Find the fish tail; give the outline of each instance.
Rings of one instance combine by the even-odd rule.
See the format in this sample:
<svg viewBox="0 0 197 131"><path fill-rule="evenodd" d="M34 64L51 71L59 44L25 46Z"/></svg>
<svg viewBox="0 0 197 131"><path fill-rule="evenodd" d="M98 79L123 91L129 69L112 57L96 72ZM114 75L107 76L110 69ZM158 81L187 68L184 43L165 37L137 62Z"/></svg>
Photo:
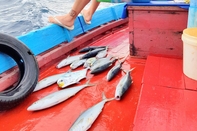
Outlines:
<svg viewBox="0 0 197 131"><path fill-rule="evenodd" d="M110 101L115 100L115 97L111 98L106 98L104 91L102 94L102 99L105 100L106 100L106 102Z"/></svg>
<svg viewBox="0 0 197 131"><path fill-rule="evenodd" d="M123 59L121 62L122 63L124 63L125 62L127 58L130 54L128 53Z"/></svg>
<svg viewBox="0 0 197 131"><path fill-rule="evenodd" d="M91 84L90 82L90 78L86 83L87 87L90 86L95 86L97 84Z"/></svg>
<svg viewBox="0 0 197 131"><path fill-rule="evenodd" d="M129 72L133 71L135 68L134 66L133 68L129 70Z"/></svg>
<svg viewBox="0 0 197 131"><path fill-rule="evenodd" d="M136 67L131 68L133 69L127 70L122 69L125 73L133 71L135 68Z"/></svg>

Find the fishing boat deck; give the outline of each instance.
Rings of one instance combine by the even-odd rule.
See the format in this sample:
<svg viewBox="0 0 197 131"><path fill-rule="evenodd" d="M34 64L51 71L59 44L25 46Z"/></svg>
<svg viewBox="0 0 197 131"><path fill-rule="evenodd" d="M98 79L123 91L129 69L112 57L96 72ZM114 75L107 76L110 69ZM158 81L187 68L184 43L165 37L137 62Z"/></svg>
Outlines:
<svg viewBox="0 0 197 131"><path fill-rule="evenodd" d="M120 79L124 74L124 72L120 72L111 82L107 82L106 77L108 71L105 71L97 75L91 75L88 71L87 78L83 80L77 85L86 83L87 79L90 79L90 83L96 84L92 87L88 87L84 89L74 96L67 100L53 107L44 110L33 112L27 111L27 107L37 100L53 92L60 90L56 84L41 90L33 93L24 101L20 105L15 108L11 110L0 113L1 120L0 123L0 129L8 131L11 130L34 130L36 131L41 130L46 131L44 130L52 131L57 130L59 131L68 130L80 114L81 113L88 108L102 100L102 93L103 91L108 99L114 97L116 85L117 85ZM128 70L135 67L131 74L134 82L131 87L120 101L111 101L105 104L103 110L98 118L93 124L89 130L99 130L97 131L106 130L132 130L134 118L136 110L141 88L141 83L145 66L146 59L138 59L127 57L127 58L123 65L123 69ZM114 32L110 35L104 35L106 36L99 39L89 44L94 46L107 45L110 47L108 52L110 56L111 55L122 58L129 54L129 46L128 27ZM62 59L67 57L67 54L65 56L46 65L40 70L40 80L48 76L59 73L68 71L71 68L68 66L61 69L56 69L57 63ZM70 56L78 54L78 50L71 52ZM81 67L75 70L81 70L84 67Z"/></svg>
<svg viewBox="0 0 197 131"><path fill-rule="evenodd" d="M133 84L124 95L120 101L116 101L116 100L106 103L101 113L89 130L92 131L129 131L133 130L138 131L159 131L157 130L166 131L172 131L176 130L183 131L187 130L194 131L197 127L195 123L197 122L197 107L195 103L197 103L197 82L190 79L185 76L182 71L182 58L172 58L162 55L150 55L145 59L134 57L127 57L127 58L123 65L123 69L128 70L134 67L136 68L131 73L133 80ZM24 131L28 130L35 131L44 130L52 131L56 130L61 131L69 129L73 123L83 111L102 100L102 92L104 92L107 98L114 97L115 89L120 79L124 74L124 72L120 72L112 81L108 82L106 80L106 76L109 69L97 75L92 75L88 72L86 79L82 80L79 84L84 84L89 78L91 83L96 85L92 87L87 87L69 99L53 107L44 110L33 112L27 111L27 107L37 100L53 92L60 90L56 84L31 94L27 99L14 109L0 113L1 120L0 123L0 129L6 131L17 130ZM99 46L102 45L107 45L110 47L108 53L111 55L121 58L125 56L129 53L129 39L128 34L129 30L128 26L123 28L89 43L89 45ZM62 59L67 57L68 54L57 59L41 68L39 78L40 80L51 75L68 71L71 68L68 66L61 69L56 69L57 63ZM79 54L78 49L71 52L70 55L74 55ZM81 70L84 67L81 67L75 70Z"/></svg>

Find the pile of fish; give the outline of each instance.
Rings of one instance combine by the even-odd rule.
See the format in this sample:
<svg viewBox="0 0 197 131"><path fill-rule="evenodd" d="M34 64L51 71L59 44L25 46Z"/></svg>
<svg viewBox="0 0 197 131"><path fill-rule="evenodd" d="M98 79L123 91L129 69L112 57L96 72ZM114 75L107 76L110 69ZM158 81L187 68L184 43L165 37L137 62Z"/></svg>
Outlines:
<svg viewBox="0 0 197 131"><path fill-rule="evenodd" d="M84 85L73 86L74 84L78 84L82 79L86 78L89 69L91 74L97 74L103 72L110 67L113 66L108 72L106 78L107 81L111 81L121 70L121 69L126 73L120 80L116 87L115 94L113 98L107 99L103 92L103 100L83 112L70 128L70 131L76 131L80 130L85 131L90 128L93 123L99 115L106 102L113 100L121 100L121 98L129 88L133 82L130 72L135 68L133 68L128 71L122 69L122 65L126 59L127 55L122 61L120 59L112 56L108 56L108 46L90 46L80 50L79 53L84 53L77 55L73 56L69 56L65 59L64 59L55 67L59 69L69 65L71 69L66 72L47 77L39 81L34 91L35 92L47 87L51 85L56 83L62 89L46 96L38 100L31 105L26 109L29 111L36 111L45 109L56 105L68 99L76 94L83 89L87 87L94 86L94 84L91 84L89 79ZM77 68L81 66L85 68L80 70L75 71L76 67ZM116 65L115 66L116 61L118 61Z"/></svg>

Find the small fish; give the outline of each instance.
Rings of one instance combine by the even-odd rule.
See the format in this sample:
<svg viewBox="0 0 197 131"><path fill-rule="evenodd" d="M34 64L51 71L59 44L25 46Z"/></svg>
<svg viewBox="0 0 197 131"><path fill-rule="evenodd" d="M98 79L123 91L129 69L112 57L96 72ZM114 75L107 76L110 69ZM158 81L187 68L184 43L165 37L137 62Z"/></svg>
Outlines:
<svg viewBox="0 0 197 131"><path fill-rule="evenodd" d="M115 99L113 98L107 99L103 93L103 100L95 105L91 107L82 113L73 124L70 128L69 131L84 131L88 130L97 118L101 112L106 102L113 100Z"/></svg>
<svg viewBox="0 0 197 131"><path fill-rule="evenodd" d="M106 49L104 48L99 48L94 50L93 50L84 54L81 58L81 59L85 59L93 57L94 57L101 51Z"/></svg>
<svg viewBox="0 0 197 131"><path fill-rule="evenodd" d="M86 59L79 59L81 60L77 60L73 62L70 66L71 69L75 69L80 66L84 64L86 61Z"/></svg>
<svg viewBox="0 0 197 131"><path fill-rule="evenodd" d="M35 92L42 89L47 87L57 82L57 81L61 76L65 75L65 74L70 72L70 69L69 71L62 73L50 76L45 78L38 82L33 92Z"/></svg>
<svg viewBox="0 0 197 131"><path fill-rule="evenodd" d="M97 59L95 58L97 57L90 57L92 58L88 58L84 64L83 67L91 67Z"/></svg>
<svg viewBox="0 0 197 131"><path fill-rule="evenodd" d="M105 61L109 61L114 57L111 56L106 57L97 59L96 60L92 65L92 66L96 65Z"/></svg>
<svg viewBox="0 0 197 131"><path fill-rule="evenodd" d="M79 50L79 53L88 52L98 48L106 48L106 46L88 46L90 47L81 48L83 49Z"/></svg>
<svg viewBox="0 0 197 131"><path fill-rule="evenodd" d="M106 49L102 51L99 52L96 56L97 59L102 58L104 58L107 54L107 52L108 48L106 46Z"/></svg>
<svg viewBox="0 0 197 131"><path fill-rule="evenodd" d="M85 87L94 86L93 84L89 84L89 81L87 81L87 83L83 85L73 87L57 91L44 97L41 99L35 102L26 109L29 111L35 111L45 109L56 105L64 101L73 96L81 90L85 88Z"/></svg>
<svg viewBox="0 0 197 131"><path fill-rule="evenodd" d="M124 58L125 59L121 61L119 60L118 59L119 63L109 70L108 74L107 75L107 81L109 81L113 79L118 73L120 70L122 66L122 65L126 59L128 55Z"/></svg>
<svg viewBox="0 0 197 131"><path fill-rule="evenodd" d="M61 62L60 61L56 67L57 69L58 67L58 69L68 65L75 61L76 60L82 59L80 58L84 55L82 54L80 55L72 56L68 56L65 60L64 58Z"/></svg>
<svg viewBox="0 0 197 131"><path fill-rule="evenodd" d="M64 88L70 85L78 83L79 81L85 78L86 78L87 70L90 68L85 68L87 69L83 69L78 71L71 72L66 74L57 80L57 83L60 88Z"/></svg>
<svg viewBox="0 0 197 131"><path fill-rule="evenodd" d="M93 74L96 74L101 72L105 70L109 67L114 63L116 59L115 58L113 59L108 61L104 61L100 63L96 64L90 68L91 72L89 73Z"/></svg>
<svg viewBox="0 0 197 131"><path fill-rule="evenodd" d="M130 72L136 68L132 68L132 69L125 73L127 74L123 76L116 87L115 95L115 99L118 100L120 100L123 94L126 92L133 82L133 81L130 75Z"/></svg>

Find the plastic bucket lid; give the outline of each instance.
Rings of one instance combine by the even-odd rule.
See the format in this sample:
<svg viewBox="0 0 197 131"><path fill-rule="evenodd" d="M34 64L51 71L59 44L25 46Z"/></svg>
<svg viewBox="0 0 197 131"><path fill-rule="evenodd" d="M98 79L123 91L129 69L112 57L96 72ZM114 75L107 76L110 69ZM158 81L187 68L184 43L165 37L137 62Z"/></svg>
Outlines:
<svg viewBox="0 0 197 131"><path fill-rule="evenodd" d="M197 46L197 29L195 26L194 28L190 28L184 29L182 37L182 39L187 39L189 45L190 44L196 46Z"/></svg>
<svg viewBox="0 0 197 131"><path fill-rule="evenodd" d="M182 35L183 47L183 71L185 75L192 79L197 80L197 28L188 28L184 30Z"/></svg>

